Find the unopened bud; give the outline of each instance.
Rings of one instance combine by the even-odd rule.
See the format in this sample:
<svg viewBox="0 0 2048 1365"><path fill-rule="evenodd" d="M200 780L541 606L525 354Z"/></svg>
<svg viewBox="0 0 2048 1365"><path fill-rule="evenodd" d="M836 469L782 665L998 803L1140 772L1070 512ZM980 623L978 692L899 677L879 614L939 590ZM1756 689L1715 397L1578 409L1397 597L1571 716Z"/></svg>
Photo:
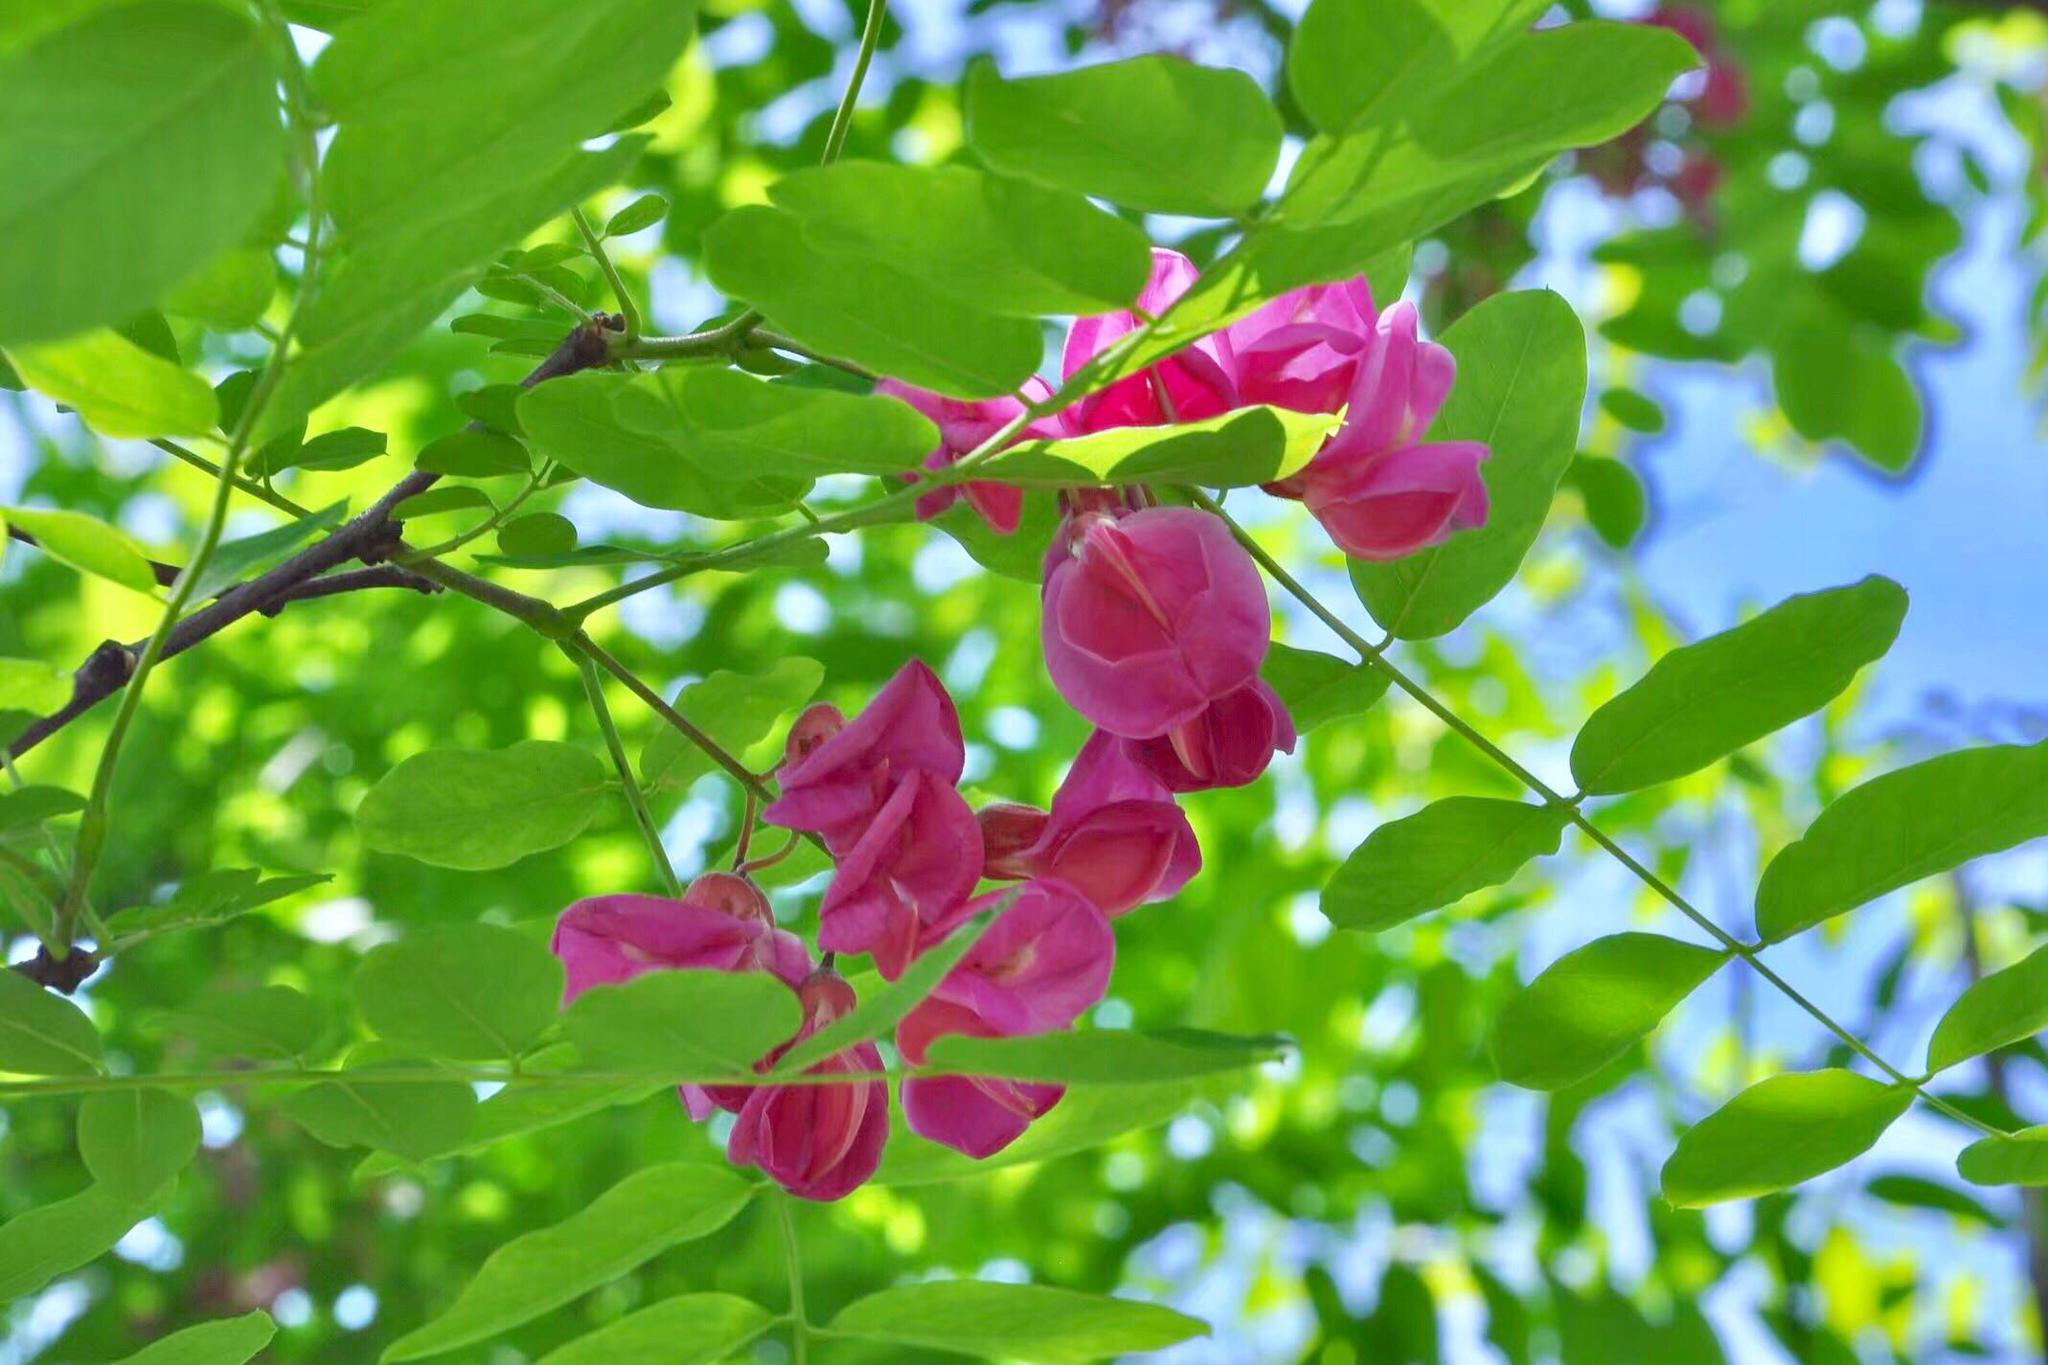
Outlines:
<svg viewBox="0 0 2048 1365"><path fill-rule="evenodd" d="M790 728L787 739L784 766L789 767L799 763L843 730L847 722L842 712L830 703L815 703L802 712Z"/></svg>
<svg viewBox="0 0 2048 1365"><path fill-rule="evenodd" d="M686 902L719 911L740 920L752 921L773 927L773 913L763 892L747 877L730 873L712 872L701 876L691 883L685 895Z"/></svg>
<svg viewBox="0 0 2048 1365"><path fill-rule="evenodd" d="M977 815L984 848L984 877L997 880L1024 879L1034 874L1023 860L1024 853L1038 843L1050 818L1046 811L1024 804L1002 803L983 808Z"/></svg>

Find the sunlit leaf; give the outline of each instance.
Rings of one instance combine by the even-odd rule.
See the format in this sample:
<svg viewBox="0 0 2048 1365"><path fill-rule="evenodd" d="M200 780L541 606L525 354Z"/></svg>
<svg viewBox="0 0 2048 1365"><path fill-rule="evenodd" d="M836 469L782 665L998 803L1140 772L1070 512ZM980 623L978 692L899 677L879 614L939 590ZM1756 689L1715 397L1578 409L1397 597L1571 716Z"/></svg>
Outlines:
<svg viewBox="0 0 2048 1365"><path fill-rule="evenodd" d="M1493 1030L1492 1053L1503 1080L1539 1090L1561 1089L1594 1074L1649 1034L1671 1009L1726 962L1728 953L1646 933L1625 933L1599 939L1561 957L1503 1007Z"/></svg>
<svg viewBox="0 0 2048 1365"><path fill-rule="evenodd" d="M530 854L557 847L575 838L595 815L613 782L601 758L586 749L557 742L528 740L501 750L430 750L404 760L369 789L355 815L366 846L441 866L477 870L507 866Z"/></svg>
<svg viewBox="0 0 2048 1365"><path fill-rule="evenodd" d="M1355 849L1323 889L1321 911L1339 927L1376 931L1388 928L1420 914L1452 904L1472 892L1507 880L1532 858L1557 852L1567 813L1557 808L1495 798L1455 797L1443 799L1407 817L1382 824Z"/></svg>
<svg viewBox="0 0 2048 1365"><path fill-rule="evenodd" d="M1064 1365L1158 1350L1207 1333L1206 1324L1173 1310L1135 1300L1081 1294L1043 1286L970 1280L954 1280L905 1285L867 1296L845 1307L829 1326L832 1333L869 1340L1048 1365Z"/></svg>
<svg viewBox="0 0 2048 1365"><path fill-rule="evenodd" d="M1913 1101L1912 1089L1887 1085L1842 1069L1776 1075L1749 1088L1684 1134L1661 1172L1664 1198L1679 1207L1694 1207L1786 1189L1840 1166L1869 1149Z"/></svg>

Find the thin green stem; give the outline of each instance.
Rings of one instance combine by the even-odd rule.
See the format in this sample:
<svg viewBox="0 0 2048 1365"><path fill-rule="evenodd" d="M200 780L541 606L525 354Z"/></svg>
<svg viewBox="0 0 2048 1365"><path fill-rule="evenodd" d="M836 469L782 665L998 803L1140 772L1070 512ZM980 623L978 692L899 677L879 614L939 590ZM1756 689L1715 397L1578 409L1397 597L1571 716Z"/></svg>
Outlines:
<svg viewBox="0 0 2048 1365"><path fill-rule="evenodd" d="M232 476L229 481L236 490L265 502L274 508L296 517L304 517L312 515L310 510L262 484L237 474ZM148 443L218 480L225 472L222 466L175 442L165 439L153 439Z"/></svg>
<svg viewBox="0 0 2048 1365"><path fill-rule="evenodd" d="M530 475L527 484L501 507L495 507L491 515L476 525L435 545L411 551L393 561L405 567L416 567L415 561L440 557L461 548L502 525L538 491L543 476L540 472Z"/></svg>
<svg viewBox="0 0 2048 1365"><path fill-rule="evenodd" d="M784 1253L785 1267L789 1285L789 1317L791 1322L795 1365L806 1365L808 1354L808 1340L811 1330L806 1314L802 1265L792 1211L792 1199L786 1194L778 1192L774 1200L777 1212L777 1222Z"/></svg>
<svg viewBox="0 0 2048 1365"><path fill-rule="evenodd" d="M622 786L622 790L651 856L671 896L680 900L682 888L660 838L659 830L650 812L604 697L602 681L591 658L573 645L564 643L562 647L577 665L593 713L602 733Z"/></svg>
<svg viewBox="0 0 2048 1365"><path fill-rule="evenodd" d="M90 881L109 837L111 791L122 748L132 728L148 680L222 538L240 459L249 445L263 410L281 378L290 343L313 288L320 260L321 232L321 181L315 138L306 116L304 76L287 31L272 5L265 4L262 11L279 39L290 120L298 136L308 184L308 243L298 292L277 341L230 434L209 510L198 540L172 588L165 607L124 688L99 759L78 830L68 887L54 924L52 952L60 958L67 955L80 919L89 914L87 903Z"/></svg>
<svg viewBox="0 0 2048 1365"><path fill-rule="evenodd" d="M671 706L655 691L584 633L578 630L567 643L621 682L662 719L677 730L736 780L746 792L763 801L772 800L773 795L762 778Z"/></svg>
<svg viewBox="0 0 2048 1365"><path fill-rule="evenodd" d="M538 293L544 302L573 317L581 324L588 324L591 320L591 313L581 305L529 272L513 272L519 280Z"/></svg>
<svg viewBox="0 0 2048 1365"><path fill-rule="evenodd" d="M1923 1082L1900 1071L1761 960L1761 945L1749 945L1724 929L1599 828L1579 808L1574 799L1565 798L1384 657L1384 644L1374 645L1323 604L1268 553L1216 501L1197 488L1182 489L1194 503L1218 516L1268 575L1356 651L1364 662L1382 671L1392 683L1551 806L1646 885L1836 1037L1897 1084L1909 1087L1935 1109L1986 1134L2004 1136L2004 1131L1972 1117L1926 1089Z"/></svg>
<svg viewBox="0 0 2048 1365"><path fill-rule="evenodd" d="M870 0L854 68L831 125L821 160L823 164L830 164L838 158L844 147L857 99L877 48L886 8L886 0Z"/></svg>
<svg viewBox="0 0 2048 1365"><path fill-rule="evenodd" d="M596 232L581 208L572 209L572 218L589 251L605 277L624 322L624 341L629 346L640 337L642 329L642 318L637 302L603 245L603 238Z"/></svg>

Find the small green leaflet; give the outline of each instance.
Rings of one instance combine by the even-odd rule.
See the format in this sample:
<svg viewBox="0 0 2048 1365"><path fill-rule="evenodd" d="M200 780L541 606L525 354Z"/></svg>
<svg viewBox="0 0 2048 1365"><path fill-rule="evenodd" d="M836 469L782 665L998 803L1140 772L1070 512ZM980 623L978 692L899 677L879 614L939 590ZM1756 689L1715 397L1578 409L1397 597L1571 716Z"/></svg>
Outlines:
<svg viewBox="0 0 2048 1365"><path fill-rule="evenodd" d="M98 1184L123 1199L140 1202L179 1173L196 1154L202 1137L198 1113L191 1099L159 1089L135 1088L90 1095L80 1104L77 1133L80 1156Z"/></svg>
<svg viewBox="0 0 2048 1365"><path fill-rule="evenodd" d="M1249 1037L1183 1029L1154 1032L1097 1029L1000 1038L977 1038L951 1034L935 1040L928 1051L927 1071L1079 1085L1123 1086L1184 1079L1241 1070L1276 1058L1292 1044L1281 1036Z"/></svg>
<svg viewBox="0 0 2048 1365"><path fill-rule="evenodd" d="M1574 744L1570 760L1574 778L1588 794L1610 794L1637 789L1689 774L1820 708L1844 690L1862 667L1882 656L1894 641L1908 607L1905 591L1890 580L1873 575L1854 585L1792 597L1744 624L1665 654L1640 681L1604 705L1588 720Z"/></svg>
<svg viewBox="0 0 2048 1365"><path fill-rule="evenodd" d="M348 504L344 500L282 526L221 544L207 564L192 592L192 601L202 602L261 570L279 562L307 541L339 524Z"/></svg>
<svg viewBox="0 0 2048 1365"><path fill-rule="evenodd" d="M161 904L123 909L108 918L106 924L115 948L123 949L154 935L178 930L215 927L236 917L331 880L331 874L296 874L266 877L255 868L217 869L191 877L179 886L171 899Z"/></svg>
<svg viewBox="0 0 2048 1365"><path fill-rule="evenodd" d="M1134 1300L1082 1294L1043 1286L972 1280L950 1280L904 1285L862 1298L847 1306L830 1324L831 1333L869 1340L1042 1365L1073 1365L1130 1354L1152 1352L1208 1333L1204 1322L1161 1306Z"/></svg>
<svg viewBox="0 0 2048 1365"><path fill-rule="evenodd" d="M675 710L730 752L742 755L769 736L779 718L809 701L824 680L824 666L816 660L791 655L758 675L716 669L702 680L682 687L674 703ZM664 726L653 734L641 753L640 772L648 786L680 789L714 767L712 760L672 727Z"/></svg>
<svg viewBox="0 0 2048 1365"><path fill-rule="evenodd" d="M1895 1173L1874 1177L1865 1187L1868 1194L1900 1207L1927 1209L1993 1228L2006 1227L2007 1220L1970 1195L1940 1182L1905 1173Z"/></svg>
<svg viewBox="0 0 2048 1365"><path fill-rule="evenodd" d="M235 1318L215 1320L169 1334L114 1365L243 1365L272 1340L277 1327L267 1313L257 1310Z"/></svg>
<svg viewBox="0 0 2048 1365"><path fill-rule="evenodd" d="M772 202L802 219L804 236L823 250L863 256L879 262L916 261L919 279L964 304L1006 315L1091 314L1130 306L1145 284L1152 263L1147 241L1140 229L1093 206L1082 196L960 166L917 167L862 160L843 161L786 175L769 187Z"/></svg>
<svg viewBox="0 0 2048 1365"><path fill-rule="evenodd" d="M1260 675L1280 695L1299 733L1307 733L1326 723L1368 711L1385 693L1391 681L1385 671L1316 651L1300 649L1276 641L1271 644Z"/></svg>
<svg viewBox="0 0 2048 1365"><path fill-rule="evenodd" d="M886 1033L930 995L956 963L967 954L1014 899L1013 895L978 919L957 929L945 942L916 958L899 980L883 985L849 1012L797 1044L776 1064L776 1073L798 1073L848 1047Z"/></svg>
<svg viewBox="0 0 2048 1365"><path fill-rule="evenodd" d="M426 927L370 951L356 971L352 988L364 1021L380 1038L437 1058L462 1061L513 1060L528 1050L554 1021L564 986L563 964L537 940L513 930L485 923Z"/></svg>
<svg viewBox="0 0 2048 1365"><path fill-rule="evenodd" d="M572 552L577 546L577 532L573 522L558 513L539 512L522 515L509 521L499 528L496 538L500 552L507 557L553 556Z"/></svg>
<svg viewBox="0 0 2048 1365"><path fill-rule="evenodd" d="M1584 503L1587 519L1596 533L1609 546L1620 550L1632 544L1643 528L1648 514L1648 499L1645 487L1632 468L1622 460L1581 454L1575 456L1566 470L1564 484L1576 490Z"/></svg>
<svg viewBox="0 0 2048 1365"><path fill-rule="evenodd" d="M1455 797L1442 799L1409 816L1379 826L1351 854L1323 889L1321 911L1337 926L1377 932L1455 902L1474 891L1507 881L1531 858L1557 853L1568 816L1563 809L1497 798Z"/></svg>
<svg viewBox="0 0 2048 1365"><path fill-rule="evenodd" d="M805 479L834 473L892 474L918 466L939 444L939 431L928 419L900 400L794 384L769 382L727 368L673 367L624 385L613 399L614 412L626 428L667 441L710 467Z"/></svg>
<svg viewBox="0 0 2048 1365"><path fill-rule="evenodd" d="M103 1069L100 1037L87 1016L73 1003L44 989L21 973L0 969L0 1070L31 1076L91 1075Z"/></svg>
<svg viewBox="0 0 2048 1365"><path fill-rule="evenodd" d="M1060 488L1081 484L1177 482L1213 487L1249 486L1286 477L1307 465L1339 420L1326 414L1303 414L1270 407L1252 407L1196 422L1164 427L1120 427L1077 437L1023 441L986 460L978 470L990 480L1030 487Z"/></svg>
<svg viewBox="0 0 2048 1365"><path fill-rule="evenodd" d="M74 1195L24 1212L0 1227L0 1302L15 1302L32 1294L57 1277L84 1266L104 1254L141 1221L165 1204L174 1187L168 1182L140 1202L130 1200L97 1183Z"/></svg>
<svg viewBox="0 0 2048 1365"><path fill-rule="evenodd" d="M279 1110L325 1144L338 1147L364 1146L392 1152L413 1161L422 1160L458 1145L471 1129L478 1106L474 1092L465 1081L439 1079L396 1056L380 1042L354 1048L343 1070L306 1073L318 1081L286 1097ZM395 1068L405 1073L402 1077L379 1077Z"/></svg>
<svg viewBox="0 0 2048 1365"><path fill-rule="evenodd" d="M551 1227L519 1237L495 1250L444 1313L393 1343L380 1358L386 1362L413 1360L447 1352L508 1330L615 1279L671 1247L708 1235L733 1219L755 1193L747 1180L721 1165L675 1163L645 1168L618 1183L581 1211Z"/></svg>
<svg viewBox="0 0 2048 1365"><path fill-rule="evenodd" d="M10 524L33 535L45 554L82 572L100 577L155 597L157 584L155 573L140 547L124 532L84 514L69 511L14 506L0 509L0 527Z"/></svg>
<svg viewBox="0 0 2048 1365"><path fill-rule="evenodd" d="M1959 1155L1956 1168L1964 1179L1979 1185L2011 1185L2048 1186L2048 1125L2025 1128L2009 1137L1987 1137L1972 1144Z"/></svg>
<svg viewBox="0 0 2048 1365"><path fill-rule="evenodd" d="M1665 425L1663 408L1653 399L1637 390L1624 387L1609 387L1601 393L1599 401L1601 409L1629 430L1645 434L1654 434L1662 431Z"/></svg>
<svg viewBox="0 0 2048 1365"><path fill-rule="evenodd" d="M1459 378L1426 439L1487 442L1492 454L1479 467L1491 499L1487 523L1479 529L1454 533L1446 543L1388 563L1351 562L1353 587L1374 618L1401 639L1432 639L1456 627L1510 582L1542 528L1562 476L1574 453L1586 381L1584 329L1568 304L1550 290L1497 294L1462 315L1440 338L1458 360Z"/></svg>
<svg viewBox="0 0 2048 1365"><path fill-rule="evenodd" d="M1788 421L1800 435L1814 441L1844 440L1875 467L1895 475L1909 468L1920 448L1927 421L1919 393L1888 336L1872 336L1862 321L1815 293L1805 296L1776 331L1771 348L1775 396Z"/></svg>
<svg viewBox="0 0 2048 1365"><path fill-rule="evenodd" d="M768 1051L792 1039L802 1023L795 991L768 973L728 973L699 970L652 971L623 984L594 987L578 997L563 1016L563 1031L592 1068L640 1073L683 1081L747 1077Z"/></svg>
<svg viewBox="0 0 2048 1365"><path fill-rule="evenodd" d="M406 759L371 787L356 812L356 822L368 847L435 865L473 871L505 867L532 853L559 847L581 834L614 785L602 760L587 750L559 742L526 740L501 750L429 750Z"/></svg>
<svg viewBox="0 0 2048 1365"><path fill-rule="evenodd" d="M637 1310L543 1356L538 1365L620 1365L624 1362L659 1361L664 1365L707 1365L727 1359L778 1321L766 1310L744 1298L724 1293L697 1293L676 1296Z"/></svg>
<svg viewBox="0 0 2048 1365"><path fill-rule="evenodd" d="M85 808L85 798L65 788L32 784L12 791L0 792L0 833L45 822L50 819L78 812ZM4 682L0 682L0 710L15 709ZM6 665L17 661L0 660L0 676L4 676Z"/></svg>
<svg viewBox="0 0 2048 1365"><path fill-rule="evenodd" d="M38 659L0 658L0 710L38 716L57 710L70 700L73 689L72 678L65 670Z"/></svg>
<svg viewBox="0 0 2048 1365"><path fill-rule="evenodd" d="M286 145L270 52L259 26L224 6L144 2L86 14L32 46L0 59L0 238L8 244L0 265L0 344L42 341L96 326L121 324L222 250L240 244L276 193ZM205 206L196 212L151 211L172 205Z"/></svg>
<svg viewBox="0 0 2048 1365"><path fill-rule="evenodd" d="M659 222L667 213L669 206L668 200L660 194L647 192L616 213L607 221L602 234L606 238L629 235ZM525 268L532 268L529 262Z"/></svg>
<svg viewBox="0 0 2048 1365"><path fill-rule="evenodd" d="M60 341L14 346L7 354L16 371L30 387L70 407L97 433L114 439L202 435L212 430L220 416L213 391L201 377L148 351L113 330L101 329Z"/></svg>
<svg viewBox="0 0 2048 1365"><path fill-rule="evenodd" d="M1503 1007L1492 1035L1492 1053L1503 1080L1538 1090L1559 1090L1594 1074L1648 1035L1674 1006L1713 974L1728 958L1729 954L1652 934L1629 932L1599 939L1560 958Z"/></svg>
<svg viewBox="0 0 2048 1365"><path fill-rule="evenodd" d="M304 993L283 985L268 985L240 991L208 992L187 1002L181 1009L164 1015L162 1032L196 1046L202 1054L241 1059L259 1058L298 1059L310 1054L327 1029L327 1017L320 1003Z"/></svg>
<svg viewBox="0 0 2048 1365"><path fill-rule="evenodd" d="M275 292L278 278L276 262L268 251L253 247L236 247L222 252L182 279L160 302L165 314L199 320L218 332L233 332L253 328L261 319Z"/></svg>
<svg viewBox="0 0 2048 1365"><path fill-rule="evenodd" d="M1953 752L1885 774L1847 792L1822 811L1802 837L1781 850L1764 871L1757 893L1757 926L1765 942L1777 942L1897 888L2048 833L2048 742L2029 746L1993 746Z"/></svg>
<svg viewBox="0 0 2048 1365"><path fill-rule="evenodd" d="M1317 0L1303 13L1287 52L1287 76L1298 103L1320 130L1338 135L1391 116L1418 99L1426 99L1454 71L1458 53L1452 39L1425 6L1413 0Z"/></svg>
<svg viewBox="0 0 2048 1365"><path fill-rule="evenodd" d="M1198 66L1175 57L1160 55L1131 58L1050 75L1005 80L985 62L970 71L964 96L968 143L985 162L998 171L1146 211L1209 217L1228 217L1255 204L1263 195L1277 162L1283 135L1282 120L1255 81L1240 71Z"/></svg>
<svg viewBox="0 0 2048 1365"><path fill-rule="evenodd" d="M1904 1086L1889 1086L1845 1070L1779 1074L1749 1088L1684 1134L1662 1172L1664 1198L1678 1207L1693 1207L1765 1194L1794 1186L1846 1163L1870 1148L1891 1124L1910 1107L1914 1092Z"/></svg>
<svg viewBox="0 0 2048 1365"><path fill-rule="evenodd" d="M2048 1028L2048 947L2041 947L2016 964L1978 980L1965 990L1939 1023L1929 1044L1928 1071L1933 1074L1970 1058L2019 1042Z"/></svg>

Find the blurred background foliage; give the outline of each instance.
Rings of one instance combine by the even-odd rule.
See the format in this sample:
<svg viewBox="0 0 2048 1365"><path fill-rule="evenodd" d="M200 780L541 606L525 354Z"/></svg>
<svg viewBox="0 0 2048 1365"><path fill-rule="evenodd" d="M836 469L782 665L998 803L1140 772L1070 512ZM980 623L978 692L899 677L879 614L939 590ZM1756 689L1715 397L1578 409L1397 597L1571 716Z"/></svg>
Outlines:
<svg viewBox="0 0 2048 1365"><path fill-rule="evenodd" d="M1826 1036L1728 971L1639 1052L1575 1091L1541 1098L1495 1082L1484 1039L1513 985L1585 938L1667 917L1578 839L1507 886L1379 937L1331 931L1314 902L1334 864L1374 825L1449 793L1513 792L1471 749L1403 702L1322 726L1261 785L1189 799L1207 869L1177 900L1124 919L1106 1020L1292 1033L1300 1056L1105 1149L947 1184L872 1187L800 1217L815 1317L895 1275L941 1270L1159 1296L1216 1324L1213 1337L1161 1356L1182 1362L2038 1360L2048 1279L2040 1201L1954 1182L1959 1130L1918 1112L1861 1161L1794 1194L1702 1212L1673 1212L1654 1192L1673 1133L1762 1073L1829 1060ZM1675 19L1711 60L1642 131L1571 159L1420 245L1410 289L1436 328L1511 282L1564 289L1597 337L1582 456L1517 587L1446 639L1403 651L1440 696L1547 774L1583 715L1665 649L1789 592L1885 570L1917 594L1902 651L1819 719L1693 778L1609 803L1601 818L1729 925L1747 925L1755 869L1829 796L1881 766L1970 740L2043 735L2040 518L2048 492L2027 398L2037 301L2048 21L2026 4L1729 0ZM210 867L333 872L335 881L212 932L164 936L124 956L81 993L117 1055L136 1070L192 1066L156 1020L207 992L279 981L343 1006L353 963L397 926L479 918L540 926L577 895L656 886L623 804L570 847L491 874L453 873L363 851L350 814L371 781L424 746L598 739L570 664L514 623L462 598L390 592L298 605L173 661L153 681L123 767L100 904L146 904ZM279 1319L276 1360L360 1361L437 1309L495 1245L568 1214L644 1163L719 1155L666 1097L417 1169L370 1175L233 1087L205 1097L206 1149L169 1206L105 1258L0 1317L0 1362L108 1359L167 1326L264 1306ZM601 641L664 691L718 668L757 673L794 654L823 663L826 696L853 710L908 656L931 661L961 703L975 795L1044 802L1085 730L1043 678L1035 585L987 572L928 527L888 526L836 538L823 565L690 579L599 619ZM838 0L711 0L634 181L672 200L666 221L625 238L620 253L665 331L692 328L725 307L695 269L703 228L821 150L860 16ZM892 8L848 154L939 162L960 148L959 77L988 56L1013 73L1151 49L1248 69L1306 132L1278 77L1292 0L913 0ZM1882 1049L1907 1057L1968 973L2003 966L2048 926L2048 866L2025 850L1781 950L1781 966ZM142 446L97 442L40 400L8 394L0 411L0 491L103 515L168 553L196 525L210 481ZM472 1357L510 1365L666 1293L718 1288L781 1305L780 1257L761 1209ZM517 378L531 362L441 325L314 425L373 427L406 454L463 421L454 393ZM143 599L18 551L0 568L0 653L69 662L153 623ZM68 1102L11 1103L0 1117L0 1218L60 1198L80 1184ZM704 542L726 532L583 486L540 495L589 541ZM658 804L681 873L715 864L739 814L731 784L709 776ZM1333 603L1350 603L1340 563L1312 525L1252 492L1229 504ZM2048 1116L2048 1057L2033 1043L1952 1083L1958 1104ZM83 785L102 740L103 711L26 759L33 780ZM380 461L283 483L306 506L372 500L393 476ZM610 586L611 569L516 574L517 583L560 602ZM185 353L223 371L263 348L175 323ZM1154 236L1206 258L1219 239L1153 219ZM360 3L287 4L308 32ZM831 1343L823 1360L910 1359L900 1350ZM815 906L815 878L777 890L789 917ZM614 705L635 747L656 722L623 698ZM1560 10L1645 19L1642 5L1571 2ZM1291 643L1328 644L1311 621L1286 618Z"/></svg>

